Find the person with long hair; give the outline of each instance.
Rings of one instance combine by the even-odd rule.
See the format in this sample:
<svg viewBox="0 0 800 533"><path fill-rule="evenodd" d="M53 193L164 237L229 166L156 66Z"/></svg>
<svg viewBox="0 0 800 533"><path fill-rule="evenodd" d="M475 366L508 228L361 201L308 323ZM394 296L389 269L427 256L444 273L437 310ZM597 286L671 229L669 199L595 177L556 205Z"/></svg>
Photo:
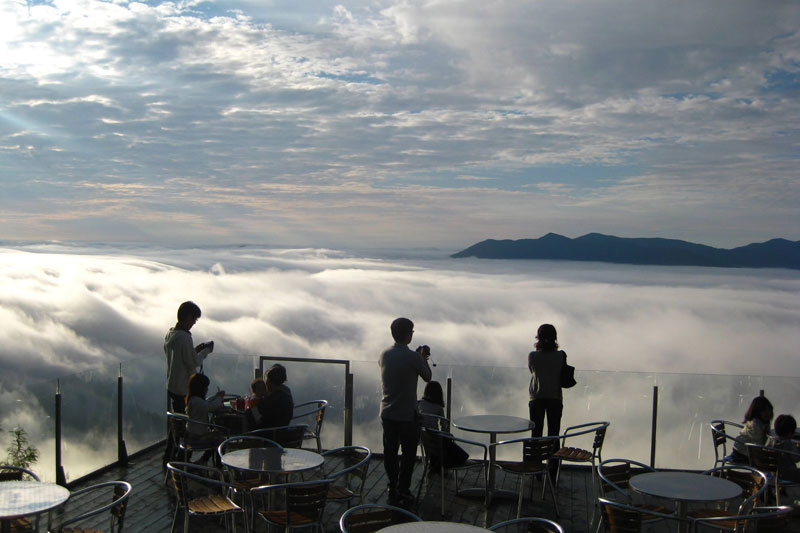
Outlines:
<svg viewBox="0 0 800 533"><path fill-rule="evenodd" d="M759 395L752 400L744 416L744 425L733 445L732 462L748 464L749 462L746 443L752 443L760 445L765 445L774 413L773 406L766 397Z"/></svg>
<svg viewBox="0 0 800 533"><path fill-rule="evenodd" d="M561 384L561 370L566 361L566 352L559 350L556 328L550 324L543 324L538 328L535 346L535 351L528 353L528 367L531 373L531 378L529 388L529 407L530 419L535 423L531 434L535 437L542 436L545 416L547 420L548 436L555 436L560 434L560 426L563 408L563 400Z"/></svg>
<svg viewBox="0 0 800 533"><path fill-rule="evenodd" d="M420 416L421 425L428 428L444 432L449 432L449 425L446 420L437 417L445 417L443 389L439 381L431 381L426 384L422 398L417 402L417 411ZM469 454L455 442L451 440L444 440L442 448L442 458L438 457L438 453L431 453L429 460L429 468L431 472L438 472L442 464L446 468L463 465L469 459ZM439 449L439 442L432 443L431 451Z"/></svg>
<svg viewBox="0 0 800 533"><path fill-rule="evenodd" d="M186 413L190 420L187 425L186 432L187 441L194 445L219 445L226 437L223 433L216 431L210 431L207 425L209 421L209 412L223 408L223 398L226 392L220 390L213 396L206 398L210 383L209 379L205 374L196 373L191 376L188 383L188 391L186 397ZM205 463L213 456L213 451L209 450L204 453L199 462Z"/></svg>

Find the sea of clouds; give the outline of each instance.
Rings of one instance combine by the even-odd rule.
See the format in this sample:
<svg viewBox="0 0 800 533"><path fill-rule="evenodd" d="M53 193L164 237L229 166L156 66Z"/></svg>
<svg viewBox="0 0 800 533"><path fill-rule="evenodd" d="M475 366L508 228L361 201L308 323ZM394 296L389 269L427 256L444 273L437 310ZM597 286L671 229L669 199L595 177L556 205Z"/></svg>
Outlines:
<svg viewBox="0 0 800 533"><path fill-rule="evenodd" d="M0 359L0 426L5 430L22 425L44 452L43 463L51 462L52 426L49 395L37 403L21 401L20 386L32 388L61 377L62 384L87 380L85 372L124 363L127 371L148 372L147 390L132 389L139 397L154 396L151 416L160 416L163 391L163 336L174 323L178 303L191 298L204 310L193 331L196 342L214 339L216 346L205 367L212 380L233 392L245 392L253 359L256 355L349 359L356 375L357 438L380 445L372 423L378 410L377 357L391 342L388 324L399 315L416 321L414 343L432 346L435 379L454 378L453 415L484 411L526 415L528 371L525 366L538 324L553 322L571 363L578 368L579 386L565 393L565 425L600 418L614 420L617 435L637 444L637 452L625 454L646 461L649 431L626 434L650 416L652 384L663 383L661 425L676 429L673 435L662 432L661 441L696 459L709 416L739 418L751 396L764 386L765 375L793 383L775 409L779 412L796 409L798 365L796 347L800 345L800 271L635 266L569 262L453 259L437 249L405 254L248 246L180 249L124 246L76 246L50 243L0 247ZM89 442L75 438L66 454L75 462L98 453ZM76 423L110 399L94 395L80 401L82 411L66 417ZM314 381L313 373L301 375L300 367L290 367L290 380L299 391ZM100 432L112 419L81 431ZM105 462L113 461L115 448L107 445ZM775 400L775 380L767 391Z"/></svg>
<svg viewBox="0 0 800 533"><path fill-rule="evenodd" d="M561 343L578 369L800 376L796 347L800 345L800 273L794 271L634 266L570 262L449 259L444 252L430 251L413 259L370 257L323 249L278 249L255 246L177 249L41 244L0 248L0 345L6 382L49 379L106 362L161 355L164 332L174 324L178 303L190 299L201 305L204 314L193 330L197 342L214 339L217 353L328 357L373 361L390 342L388 325L395 316L407 316L416 322L415 342L431 344L436 362L524 367L539 323L550 322L557 327Z"/></svg>

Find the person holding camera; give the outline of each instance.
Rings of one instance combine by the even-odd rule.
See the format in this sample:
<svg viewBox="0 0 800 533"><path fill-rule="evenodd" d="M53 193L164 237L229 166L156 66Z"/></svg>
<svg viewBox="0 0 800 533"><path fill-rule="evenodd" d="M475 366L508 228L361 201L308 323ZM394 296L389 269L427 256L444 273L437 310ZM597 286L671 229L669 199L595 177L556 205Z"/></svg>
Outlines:
<svg viewBox="0 0 800 533"><path fill-rule="evenodd" d="M185 400L189 378L196 373L206 357L213 351L213 341L202 343L195 347L190 330L201 316L201 310L194 302L186 301L179 306L176 325L169 330L164 340L164 348L167 364L167 392L170 400L169 404L171 412L180 413L185 413Z"/></svg>
<svg viewBox="0 0 800 533"><path fill-rule="evenodd" d="M430 350L429 346L420 346L413 352L408 346L412 339L414 331L413 322L406 318L398 318L391 323L391 332L395 342L393 346L386 350L380 355L379 364L381 372L382 394L380 413L383 430L384 464L388 479L388 493L390 503L413 500L410 485L415 461L418 435L416 417L418 376L428 383L432 377L432 372L429 366ZM401 447L403 457L398 461L398 451Z"/></svg>

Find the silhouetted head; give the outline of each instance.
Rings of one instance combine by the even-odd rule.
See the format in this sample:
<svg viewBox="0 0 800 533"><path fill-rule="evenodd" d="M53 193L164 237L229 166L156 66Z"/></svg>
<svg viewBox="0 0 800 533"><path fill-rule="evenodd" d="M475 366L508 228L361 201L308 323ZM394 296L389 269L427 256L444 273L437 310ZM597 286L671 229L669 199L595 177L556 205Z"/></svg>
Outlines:
<svg viewBox="0 0 800 533"><path fill-rule="evenodd" d="M789 438L793 437L797 427L796 419L791 415L787 414L781 414L775 418L774 425L776 435L781 438Z"/></svg>
<svg viewBox="0 0 800 533"><path fill-rule="evenodd" d="M772 420L773 414L773 407L770 401L766 397L759 395L752 400L750 405L745 414L744 422L748 422L756 418L767 424Z"/></svg>
<svg viewBox="0 0 800 533"><path fill-rule="evenodd" d="M189 331L201 315L201 310L193 301L186 301L180 305L177 313L178 325L181 328Z"/></svg>
<svg viewBox="0 0 800 533"><path fill-rule="evenodd" d="M268 384L275 385L279 385L283 383L287 380L287 374L286 369L283 365L279 364L275 364L267 371L266 378Z"/></svg>
<svg viewBox="0 0 800 533"><path fill-rule="evenodd" d="M557 334L555 327L550 324L542 324L538 329L536 338L538 338L534 348L538 351L554 351L558 349Z"/></svg>
<svg viewBox="0 0 800 533"><path fill-rule="evenodd" d="M437 381L430 381L425 385L423 396L423 400L439 405L444 406L443 390L441 384Z"/></svg>
<svg viewBox="0 0 800 533"><path fill-rule="evenodd" d="M189 378L188 385L188 389L186 399L187 403L192 396L197 396L205 399L210 383L209 378L203 374L196 373Z"/></svg>
<svg viewBox="0 0 800 533"><path fill-rule="evenodd" d="M267 386L265 382L260 378L255 378L251 383L251 390L256 397L262 397L266 396L267 392Z"/></svg>
<svg viewBox="0 0 800 533"><path fill-rule="evenodd" d="M409 319L401 317L394 320L391 325L391 330L392 336L397 343L404 344L408 344L411 340L414 330L414 323Z"/></svg>

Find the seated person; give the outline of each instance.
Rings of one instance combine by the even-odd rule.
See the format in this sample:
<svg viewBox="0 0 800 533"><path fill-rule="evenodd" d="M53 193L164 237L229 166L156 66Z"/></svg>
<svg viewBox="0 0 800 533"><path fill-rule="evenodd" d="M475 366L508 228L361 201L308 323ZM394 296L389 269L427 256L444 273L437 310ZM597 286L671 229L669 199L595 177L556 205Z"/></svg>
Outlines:
<svg viewBox="0 0 800 533"><path fill-rule="evenodd" d="M426 384L422 399L417 402L417 411L420 415L421 425L428 428L445 432L449 432L449 428L445 420L438 419L430 415L445 416L444 408L443 391L440 383L436 381L431 381ZM443 459L443 464L445 468L463 465L469 457L468 453L452 440L445 440L442 447ZM440 471L440 457L430 457L430 468L432 472ZM438 446L439 442L431 444Z"/></svg>
<svg viewBox="0 0 800 533"><path fill-rule="evenodd" d="M800 482L800 472L796 464L800 459L800 450L796 441L793 440L797 427L797 423L793 416L786 414L777 416L774 422L775 436L769 439L768 446L793 453L781 454L778 460L778 476L780 480L785 480L795 482Z"/></svg>
<svg viewBox="0 0 800 533"><path fill-rule="evenodd" d="M188 444L199 446L218 446L227 436L219 431L211 430L206 425L209 421L209 412L223 409L223 398L226 391L218 391L214 396L206 398L210 382L209 378L203 374L194 374L189 378L186 400L186 413L189 419L186 430L186 440ZM214 455L214 450L207 450L198 462L205 463Z"/></svg>
<svg viewBox="0 0 800 533"><path fill-rule="evenodd" d="M764 396L757 396L752 400L744 418L744 426L737 437L737 441L733 444L733 450L731 462L742 464L749 464L748 454L747 450L746 443L752 443L764 446L766 443L771 421L773 416L773 407L770 401Z"/></svg>
<svg viewBox="0 0 800 533"><path fill-rule="evenodd" d="M294 406L291 390L284 384L287 378L286 370L283 365L275 364L267 372L265 382L258 380L261 384L254 382L252 386L254 395L250 402L250 408L248 418L252 417L252 424L251 429L278 427L289 425L293 416Z"/></svg>

